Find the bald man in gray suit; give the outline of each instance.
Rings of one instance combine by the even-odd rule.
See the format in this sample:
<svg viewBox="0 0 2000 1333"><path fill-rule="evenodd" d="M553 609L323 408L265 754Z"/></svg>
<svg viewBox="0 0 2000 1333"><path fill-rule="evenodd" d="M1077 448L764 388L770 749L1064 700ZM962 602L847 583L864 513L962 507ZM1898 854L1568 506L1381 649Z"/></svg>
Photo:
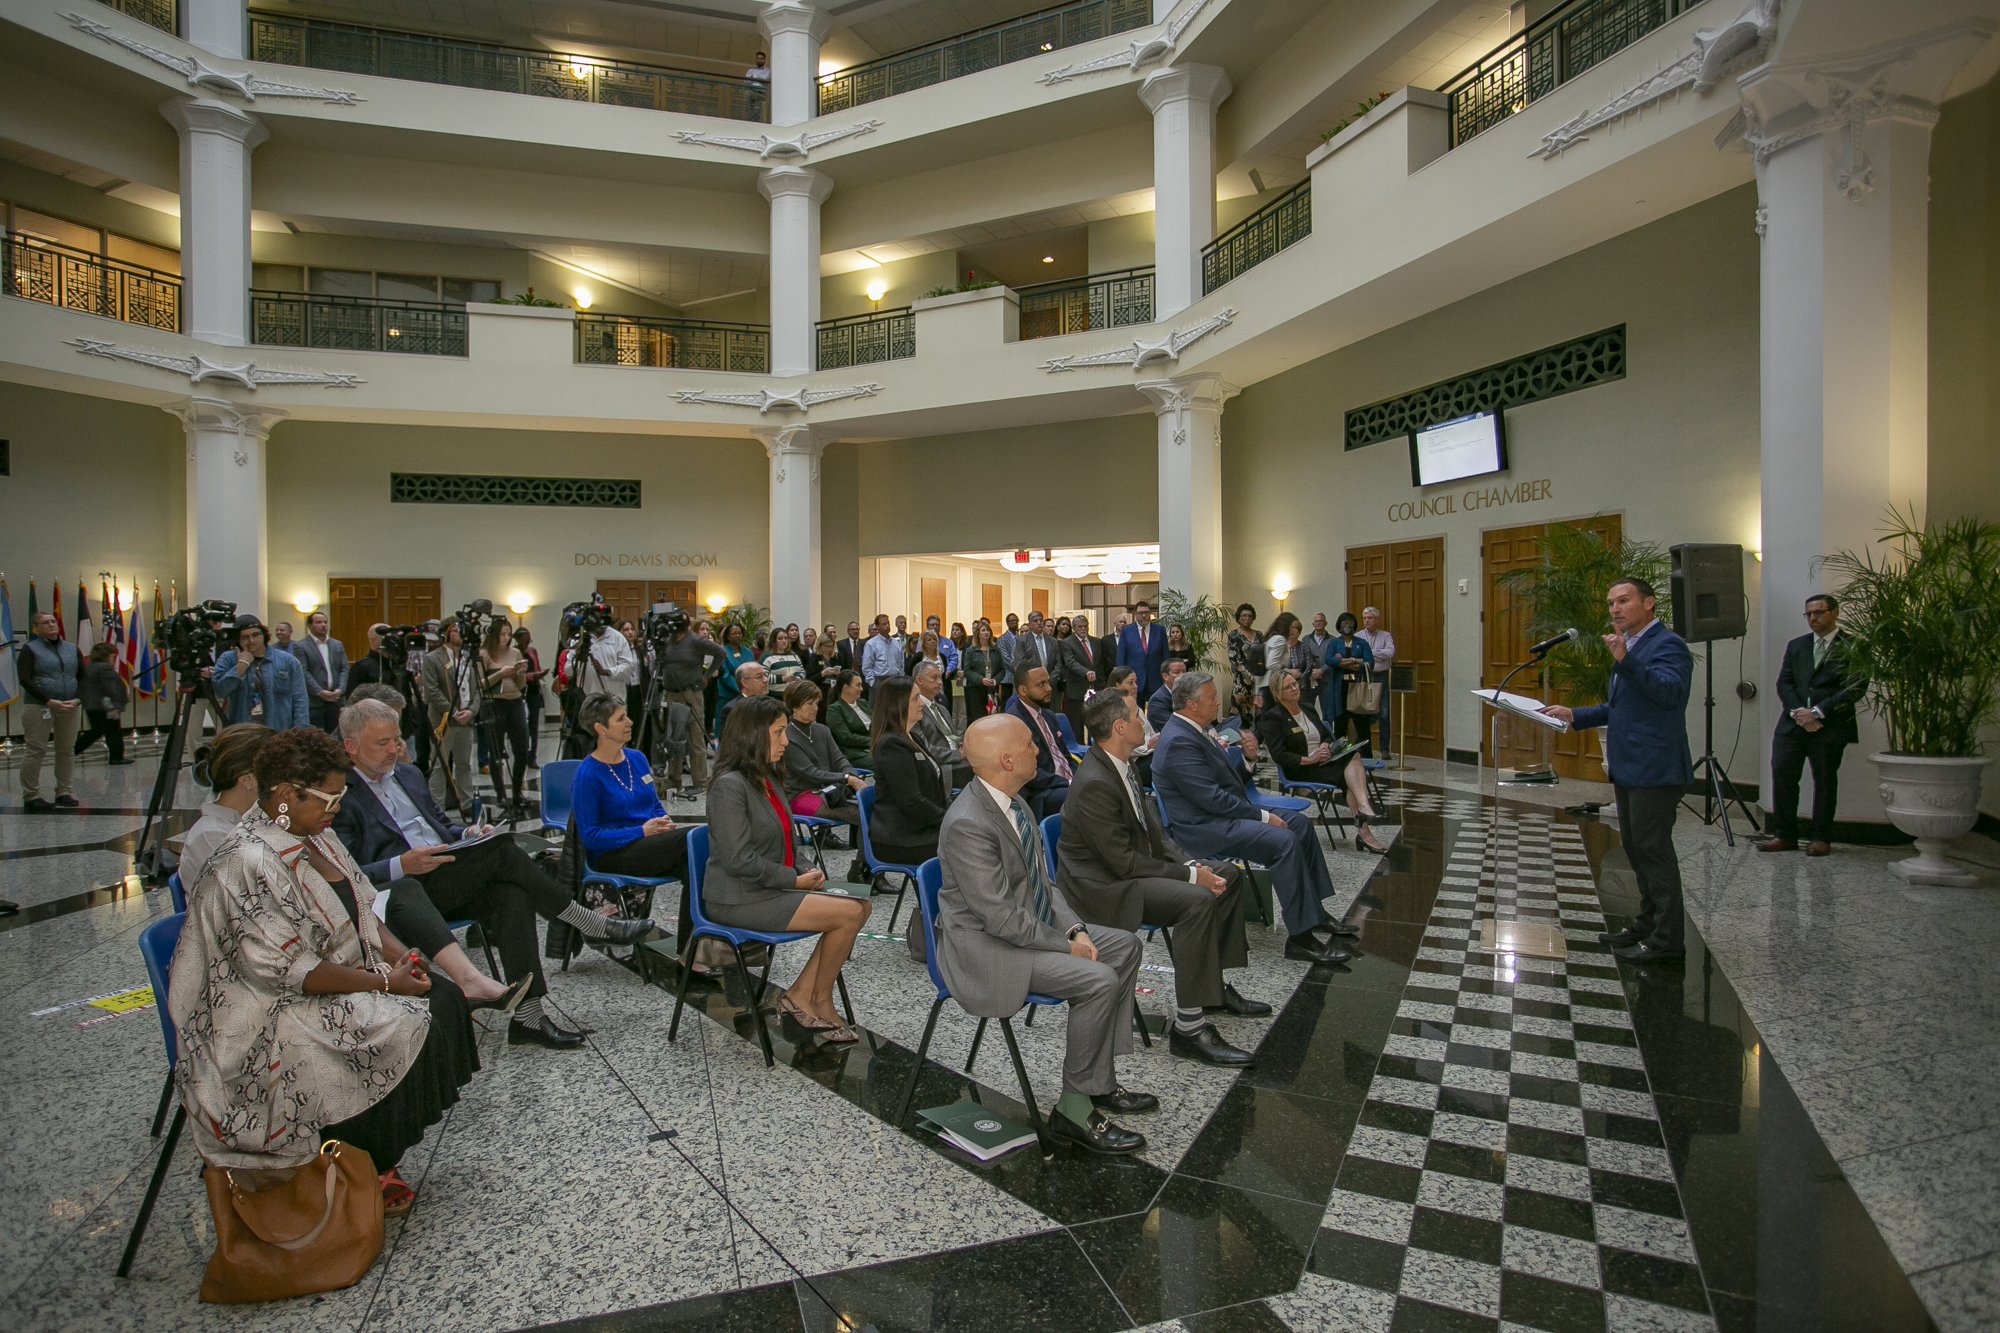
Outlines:
<svg viewBox="0 0 2000 1333"><path fill-rule="evenodd" d="M936 925L939 970L960 1006L977 1017L996 1018L1014 1015L1030 991L1069 1000L1063 1094L1049 1123L1051 1135L1103 1154L1130 1154L1144 1147L1145 1138L1112 1122L1105 1115L1156 1111L1158 1098L1118 1087L1114 1056L1131 1051L1132 995L1142 951L1133 933L1110 927L1087 928L1049 874L1041 829L1018 792L1036 775L1037 748L1025 724L1011 715L996 714L974 722L965 735L964 754L975 775L946 813L938 842L943 879Z"/></svg>

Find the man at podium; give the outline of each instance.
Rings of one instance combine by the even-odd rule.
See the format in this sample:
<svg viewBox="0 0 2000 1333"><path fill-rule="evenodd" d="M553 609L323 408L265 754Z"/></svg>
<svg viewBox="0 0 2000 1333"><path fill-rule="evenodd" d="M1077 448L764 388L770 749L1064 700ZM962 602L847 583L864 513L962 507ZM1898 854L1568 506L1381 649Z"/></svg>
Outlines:
<svg viewBox="0 0 2000 1333"><path fill-rule="evenodd" d="M1614 632L1602 637L1615 659L1606 704L1574 709L1554 704L1540 711L1579 729L1609 725L1605 762L1615 789L1621 836L1641 891L1642 908L1630 927L1600 936L1620 958L1649 963L1685 956L1681 874L1672 838L1677 805L1694 775L1684 716L1691 692L1692 656L1686 643L1655 617L1656 594L1649 583L1636 577L1619 579L1608 590L1607 603Z"/></svg>

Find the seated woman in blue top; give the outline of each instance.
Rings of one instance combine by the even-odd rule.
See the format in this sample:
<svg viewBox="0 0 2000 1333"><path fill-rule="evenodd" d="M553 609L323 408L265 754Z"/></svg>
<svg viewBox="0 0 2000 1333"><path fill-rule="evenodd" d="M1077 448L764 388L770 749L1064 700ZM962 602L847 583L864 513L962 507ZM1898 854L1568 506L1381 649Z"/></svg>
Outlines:
<svg viewBox="0 0 2000 1333"><path fill-rule="evenodd" d="M622 875L674 878L685 874L687 828L677 827L665 811L652 782L647 761L639 751L626 748L633 726L623 704L606 694L592 694L580 705L579 723L596 737L596 749L577 766L572 785L572 804L577 835L594 869Z"/></svg>

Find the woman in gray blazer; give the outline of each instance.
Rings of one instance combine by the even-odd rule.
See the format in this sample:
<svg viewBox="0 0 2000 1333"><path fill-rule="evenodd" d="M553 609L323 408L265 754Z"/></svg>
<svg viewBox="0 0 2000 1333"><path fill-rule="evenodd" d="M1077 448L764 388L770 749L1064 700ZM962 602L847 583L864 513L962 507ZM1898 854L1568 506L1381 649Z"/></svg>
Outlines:
<svg viewBox="0 0 2000 1333"><path fill-rule="evenodd" d="M822 696L818 685L810 680L794 680L784 690L783 699L790 716L784 763L785 790L789 806L794 813L839 821L859 829L859 812L855 797L866 785L866 780L853 770L828 727L816 720Z"/></svg>
<svg viewBox="0 0 2000 1333"><path fill-rule="evenodd" d="M715 775L708 793L709 856L701 893L706 914L720 924L763 931L812 931L821 934L809 961L777 1005L786 1023L830 1043L850 1043L859 1039L841 1020L833 1002L834 984L870 911L865 901L819 892L826 880L823 871L802 868L780 774L789 743L787 711L780 701L767 695L746 698L731 710L719 741Z"/></svg>

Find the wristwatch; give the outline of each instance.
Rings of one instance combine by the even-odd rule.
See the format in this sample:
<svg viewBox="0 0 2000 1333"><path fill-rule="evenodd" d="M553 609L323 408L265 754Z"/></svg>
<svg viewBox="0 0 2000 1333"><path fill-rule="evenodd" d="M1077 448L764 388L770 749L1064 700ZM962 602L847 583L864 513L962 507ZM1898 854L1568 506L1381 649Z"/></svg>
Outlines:
<svg viewBox="0 0 2000 1333"><path fill-rule="evenodd" d="M1066 934L1066 939L1073 941L1076 936L1087 932L1087 925L1080 923L1070 928Z"/></svg>

